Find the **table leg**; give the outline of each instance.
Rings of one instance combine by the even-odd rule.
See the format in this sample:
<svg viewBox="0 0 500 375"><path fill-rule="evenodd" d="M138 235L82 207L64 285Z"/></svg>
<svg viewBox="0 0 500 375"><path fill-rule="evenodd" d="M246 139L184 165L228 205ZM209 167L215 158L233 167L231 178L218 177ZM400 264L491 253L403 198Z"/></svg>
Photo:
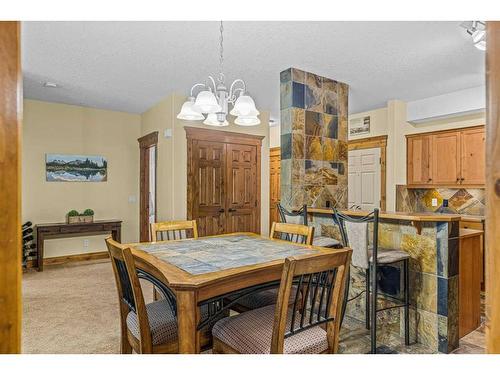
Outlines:
<svg viewBox="0 0 500 375"><path fill-rule="evenodd" d="M44 241L43 234L38 231L37 232L37 240L36 238L37 244L37 271L39 272L43 271L43 266L44 246Z"/></svg>
<svg viewBox="0 0 500 375"><path fill-rule="evenodd" d="M176 295L177 299L178 339L179 337L179 354L195 354L200 352L200 333L197 329L197 325L199 321L200 317L199 309L197 305L196 293L193 291L178 291Z"/></svg>

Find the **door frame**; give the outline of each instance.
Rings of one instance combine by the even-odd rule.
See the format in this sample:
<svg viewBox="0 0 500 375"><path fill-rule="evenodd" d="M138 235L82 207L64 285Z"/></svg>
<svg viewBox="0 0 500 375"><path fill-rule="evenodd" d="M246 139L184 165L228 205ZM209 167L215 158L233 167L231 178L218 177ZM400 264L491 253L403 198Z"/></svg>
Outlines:
<svg viewBox="0 0 500 375"><path fill-rule="evenodd" d="M149 228L148 213L149 197L146 193L146 187L149 187L149 157L148 149L156 145L155 178L155 219L157 214L157 172L158 148L157 150L158 142L158 131L156 131L143 136L138 139L140 156L139 175L140 184L139 191L139 218L140 242L149 241Z"/></svg>
<svg viewBox="0 0 500 375"><path fill-rule="evenodd" d="M500 292L500 176L500 137L500 21L487 22L487 37L488 43L486 53L486 89L487 93L486 108L487 119L486 124L486 230L485 236L486 240L486 337L487 353L500 353L500 300L498 296Z"/></svg>
<svg viewBox="0 0 500 375"><path fill-rule="evenodd" d="M21 347L21 326L22 302L21 285L22 281L21 248L21 147L22 139L21 135L23 103L20 49L20 21L0 22L0 169L0 227L0 354L11 354L20 353Z"/></svg>
<svg viewBox="0 0 500 375"><path fill-rule="evenodd" d="M380 135L382 136L377 136L359 139L351 140L348 141L348 151L365 149L374 148L381 148L381 158L380 163L381 167L380 190L381 210L384 211L386 210L386 166L387 144L387 135Z"/></svg>
<svg viewBox="0 0 500 375"><path fill-rule="evenodd" d="M199 140L235 144L248 145L257 147L256 154L257 200L257 205L258 209L256 215L255 225L256 233L261 233L261 213L262 209L261 204L261 152L262 140L264 136L226 131L216 130L196 127L184 126L186 132L187 142L187 220L193 220L194 204L192 182L194 178L193 147L193 141Z"/></svg>

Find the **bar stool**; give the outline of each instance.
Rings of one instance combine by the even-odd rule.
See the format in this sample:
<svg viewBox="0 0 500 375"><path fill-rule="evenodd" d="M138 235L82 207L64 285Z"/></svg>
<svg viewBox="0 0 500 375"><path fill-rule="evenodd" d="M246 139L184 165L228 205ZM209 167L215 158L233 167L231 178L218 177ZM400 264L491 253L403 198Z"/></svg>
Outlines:
<svg viewBox="0 0 500 375"><path fill-rule="evenodd" d="M278 202L277 206L281 222L286 223L300 224L304 225L308 225L307 205L304 205L300 210L291 212L286 209ZM341 243L337 240L333 238L325 236L314 236L312 244L318 246L330 248L340 248L342 247Z"/></svg>
<svg viewBox="0 0 500 375"><path fill-rule="evenodd" d="M400 250L378 248L378 241L379 210L377 208L371 213L361 218L353 217L343 214L334 208L333 213L334 220L339 226L343 243L353 250L351 264L356 267L363 268L366 276L365 305L366 314L365 319L366 328L370 329L371 345L370 353L376 354L376 337L377 329L376 318L379 311L404 307L405 335L405 345L409 346L409 254ZM393 264L403 262L404 284L404 300L396 299L400 304L387 308L377 309L377 298L378 294L377 275L378 265L388 265ZM368 223L373 222L373 245L369 246L369 238ZM370 296L370 283L372 288Z"/></svg>

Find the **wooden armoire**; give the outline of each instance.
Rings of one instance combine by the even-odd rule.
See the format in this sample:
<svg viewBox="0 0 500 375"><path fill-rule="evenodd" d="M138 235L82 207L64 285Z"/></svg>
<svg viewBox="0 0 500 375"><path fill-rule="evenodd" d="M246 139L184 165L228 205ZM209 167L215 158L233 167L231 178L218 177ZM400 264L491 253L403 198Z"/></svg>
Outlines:
<svg viewBox="0 0 500 375"><path fill-rule="evenodd" d="M263 136L260 136L192 127L185 127L187 138L187 213L188 219L196 219L198 223L198 231L200 236L204 236L238 232L251 232L260 233L261 189L261 147Z"/></svg>

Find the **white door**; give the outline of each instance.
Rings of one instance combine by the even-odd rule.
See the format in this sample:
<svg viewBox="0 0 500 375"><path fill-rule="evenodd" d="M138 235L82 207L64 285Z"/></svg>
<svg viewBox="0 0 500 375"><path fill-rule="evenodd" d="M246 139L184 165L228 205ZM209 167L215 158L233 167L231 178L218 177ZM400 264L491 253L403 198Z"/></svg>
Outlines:
<svg viewBox="0 0 500 375"><path fill-rule="evenodd" d="M372 149L353 150L349 151L348 156L348 207L350 208L371 211L375 208L380 208L380 179L381 175L380 156L380 148L370 148Z"/></svg>

